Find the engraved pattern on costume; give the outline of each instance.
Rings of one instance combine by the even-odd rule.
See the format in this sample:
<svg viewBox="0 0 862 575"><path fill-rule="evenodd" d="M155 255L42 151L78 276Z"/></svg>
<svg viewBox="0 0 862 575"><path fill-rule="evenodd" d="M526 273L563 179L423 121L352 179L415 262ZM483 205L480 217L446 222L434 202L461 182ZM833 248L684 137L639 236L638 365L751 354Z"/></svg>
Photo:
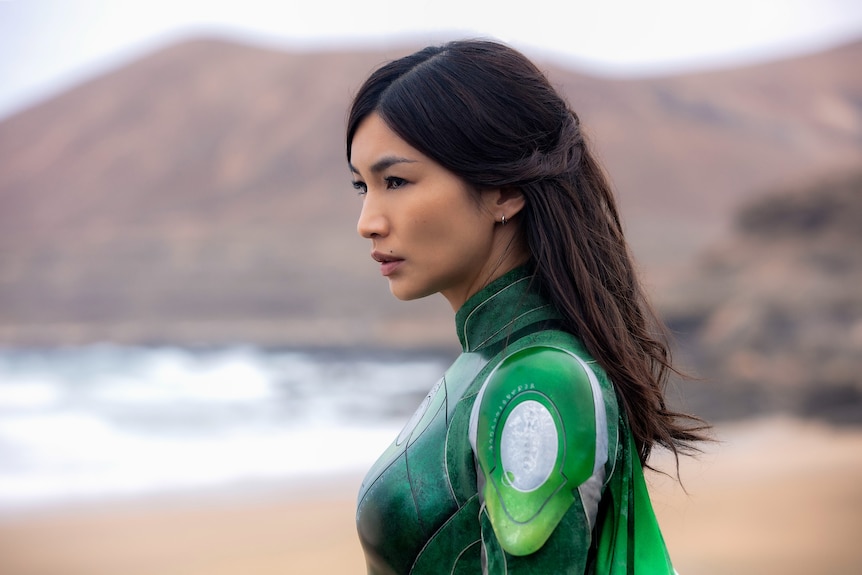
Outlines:
<svg viewBox="0 0 862 575"><path fill-rule="evenodd" d="M456 557L451 570L450 571L450 575L452 575L455 571L461 558L468 550L477 544L481 544L481 539L477 539L472 542L462 549L462 550Z"/></svg>
<svg viewBox="0 0 862 575"><path fill-rule="evenodd" d="M486 562L487 554L487 547L483 539L481 543L482 561L482 575L488 575L488 567ZM508 568L508 563L506 554L503 552L499 558L502 562L503 570L499 575L506 575L509 573ZM480 516L482 513L486 513L484 502L480 508Z"/></svg>
<svg viewBox="0 0 862 575"><path fill-rule="evenodd" d="M426 412L433 398L441 386L445 378L440 378L414 412L396 439L396 445L401 445L407 439L408 439Z"/></svg>
<svg viewBox="0 0 862 575"><path fill-rule="evenodd" d="M487 562L487 555L488 553L486 544L483 538L481 541L481 561L482 575L488 575ZM485 511L485 507L484 502L480 507L480 516Z"/></svg>
<svg viewBox="0 0 862 575"><path fill-rule="evenodd" d="M514 407L504 423L501 435L500 457L504 472L504 480L512 487L521 492L533 491L542 485L551 474L557 462L559 436L553 416L544 405L534 400L527 400Z"/></svg>
<svg viewBox="0 0 862 575"><path fill-rule="evenodd" d="M445 389L445 406L446 432L444 438L443 454L449 453L449 440L451 432L451 429L449 417L448 402L449 400L448 389ZM445 465L444 468L447 485L450 494L453 500L457 502L458 501L458 497L452 484L450 474L450 469L448 465ZM445 375L443 379L445 380Z"/></svg>
<svg viewBox="0 0 862 575"><path fill-rule="evenodd" d="M487 342L491 340L498 334L503 331L511 325L515 323L519 320L528 315L538 310L551 307L549 303L526 311L513 319L488 337L477 345L476 347L479 348Z"/></svg>
<svg viewBox="0 0 862 575"><path fill-rule="evenodd" d="M457 514L453 514L429 537L427 539L418 553L411 568L411 573L416 566L416 562L421 558L425 551L439 533L445 530L448 524L455 519ZM453 571L457 564L458 559L471 547L477 543L481 543L481 538L473 541L461 550L453 563ZM464 505L459 506L459 511L468 505L473 500L478 498L478 494L475 494L465 501ZM481 515L482 508L480 505L480 511L479 515Z"/></svg>
<svg viewBox="0 0 862 575"><path fill-rule="evenodd" d="M530 277L524 277L504 287L490 296L483 302L473 310L470 313L464 322L465 351L469 351L473 349L470 345L468 338L469 331L467 327L473 315L481 309L487 306L492 300L511 288L513 288L522 282L529 281ZM494 333L499 333L504 327ZM487 337L485 341L488 341Z"/></svg>

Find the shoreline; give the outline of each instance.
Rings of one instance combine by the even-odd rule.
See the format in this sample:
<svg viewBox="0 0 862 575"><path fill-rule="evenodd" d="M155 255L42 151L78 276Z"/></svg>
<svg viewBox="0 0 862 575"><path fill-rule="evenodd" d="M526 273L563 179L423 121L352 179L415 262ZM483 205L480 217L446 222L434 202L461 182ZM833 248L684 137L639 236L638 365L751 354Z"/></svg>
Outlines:
<svg viewBox="0 0 862 575"><path fill-rule="evenodd" d="M862 428L862 392L852 385L827 387L791 386L782 389L750 383L726 382L719 386L709 379L678 380L672 377L667 389L668 406L674 410L699 417L712 424L726 426L765 418L786 417L817 421L835 425ZM296 354L326 363L335 362L377 361L385 363L431 362L439 363L441 374L459 354L457 346L435 345L410 345L403 347L370 343L304 343L235 341L213 342L181 342L164 340L120 341L88 341L80 343L18 345L0 338L0 357L22 355L63 354L82 350L95 353L109 349L150 354L165 350L181 352L192 357L214 356L227 352L249 352L263 357ZM424 397L424 391L417 395L417 401ZM429 390L434 381L428 380Z"/></svg>
<svg viewBox="0 0 862 575"><path fill-rule="evenodd" d="M166 495L88 505L72 505L0 517L0 572L14 574L67 575L75 572L90 575L207 575L291 573L360 574L366 570L354 524L355 498L362 478L360 473L237 486L224 490L203 490L190 495ZM862 549L855 541L862 529L862 429L787 417L771 417L715 426L715 442L705 445L702 456L680 458L681 488L674 478L674 459L666 452L657 452L653 463L666 474L647 472L653 504L676 568L681 572L703 575L780 573L787 575L858 572L862 566Z"/></svg>

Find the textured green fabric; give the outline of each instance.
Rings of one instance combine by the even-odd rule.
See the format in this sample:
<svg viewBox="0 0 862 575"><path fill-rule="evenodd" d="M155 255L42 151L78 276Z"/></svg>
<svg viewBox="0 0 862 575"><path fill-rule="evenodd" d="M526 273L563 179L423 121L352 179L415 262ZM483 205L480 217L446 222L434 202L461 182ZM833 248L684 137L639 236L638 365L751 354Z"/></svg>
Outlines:
<svg viewBox="0 0 862 575"><path fill-rule="evenodd" d="M673 573L649 500L636 451L632 449L627 426L619 414L615 394L603 372L572 336L559 330L559 317L546 300L530 288L532 277L521 267L502 277L468 300L456 315L457 332L463 351L425 399L398 437L369 471L360 489L356 524L370 575L468 573L545 575L549 573L633 575ZM501 541L520 538L518 520L505 527L489 515L485 496L502 492L487 485L496 472L501 486L514 477L491 469L478 469L470 441L470 421L478 394L483 388L492 398L509 379L506 369L543 387L548 401L525 397L546 406L557 426L577 427L578 412L584 416L577 432L560 431L560 448L568 451L569 476L551 496L551 518L534 530L543 539L535 551L521 556L507 552ZM577 485L596 456L594 429L585 435L592 412L582 378L554 358L550 366L529 365L550 348L585 361L598 382L607 429L607 463L601 467L601 502L597 505L586 496L590 481ZM524 511L537 504L535 495L519 502L518 492L504 489L502 509L520 509L520 519L538 516ZM494 420L479 401L473 429L491 429L478 423ZM477 453L488 447L476 432ZM573 390L565 391L565 380L573 375ZM501 539L496 529L506 530Z"/></svg>

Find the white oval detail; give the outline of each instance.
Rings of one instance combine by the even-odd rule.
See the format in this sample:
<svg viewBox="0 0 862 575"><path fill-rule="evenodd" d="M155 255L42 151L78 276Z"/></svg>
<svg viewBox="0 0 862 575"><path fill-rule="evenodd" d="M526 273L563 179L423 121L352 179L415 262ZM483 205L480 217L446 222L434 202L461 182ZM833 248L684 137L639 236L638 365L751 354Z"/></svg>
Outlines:
<svg viewBox="0 0 862 575"><path fill-rule="evenodd" d="M412 415L396 439L396 445L400 445L403 441L409 437L427 410L432 399L439 389L444 379L440 378Z"/></svg>
<svg viewBox="0 0 862 575"><path fill-rule="evenodd" d="M519 404L511 411L504 424L500 441L500 455L505 479L510 486L519 491L526 492L535 490L547 480L556 465L558 450L558 431L551 414L545 406L534 400L528 400Z"/></svg>

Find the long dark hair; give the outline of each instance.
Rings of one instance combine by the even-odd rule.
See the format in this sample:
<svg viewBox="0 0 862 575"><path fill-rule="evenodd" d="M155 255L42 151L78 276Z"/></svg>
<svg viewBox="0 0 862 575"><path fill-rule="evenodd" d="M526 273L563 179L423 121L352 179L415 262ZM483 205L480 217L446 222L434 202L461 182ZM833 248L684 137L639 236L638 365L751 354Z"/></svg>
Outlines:
<svg viewBox="0 0 862 575"><path fill-rule="evenodd" d="M507 186L520 188L527 202L518 216L538 283L564 317L565 329L578 337L610 377L626 415L642 461L646 461L654 444L665 446L675 454L692 449L693 443L703 439L701 420L668 410L663 393L672 367L666 330L651 308L637 279L613 195L603 171L587 149L578 118L540 70L518 51L497 42L474 40L429 47L379 68L367 79L354 98L347 125L347 157L350 161L352 140L361 121L374 112L402 139L479 190Z"/></svg>

